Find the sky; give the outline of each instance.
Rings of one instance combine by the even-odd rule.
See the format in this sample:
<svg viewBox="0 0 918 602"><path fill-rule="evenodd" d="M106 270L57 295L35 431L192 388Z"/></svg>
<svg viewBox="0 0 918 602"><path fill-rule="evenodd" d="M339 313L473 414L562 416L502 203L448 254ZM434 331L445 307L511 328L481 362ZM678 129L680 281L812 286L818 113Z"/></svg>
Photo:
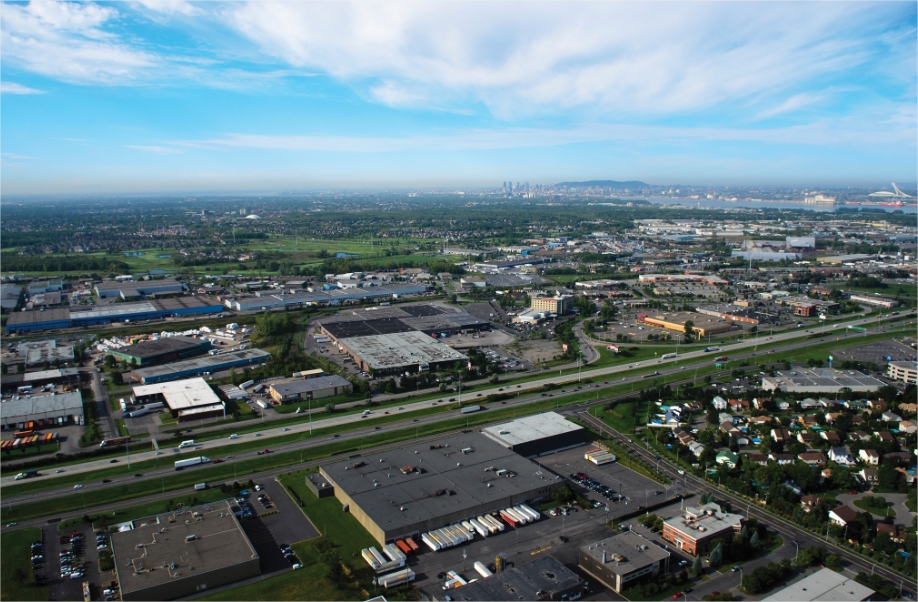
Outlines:
<svg viewBox="0 0 918 602"><path fill-rule="evenodd" d="M505 180L535 183L596 179L641 180L652 184L858 186L916 182L918 158L918 41L915 2L484 2L462 1L310 2L145 0L105 3L33 0L0 3L0 190L4 195L275 192L287 190L499 187Z"/></svg>

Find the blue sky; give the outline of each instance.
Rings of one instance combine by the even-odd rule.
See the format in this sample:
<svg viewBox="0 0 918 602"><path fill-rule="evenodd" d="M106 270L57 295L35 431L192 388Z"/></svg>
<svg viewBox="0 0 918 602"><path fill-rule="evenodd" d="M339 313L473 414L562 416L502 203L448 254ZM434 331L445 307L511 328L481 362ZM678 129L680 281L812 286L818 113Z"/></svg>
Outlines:
<svg viewBox="0 0 918 602"><path fill-rule="evenodd" d="M497 186L505 180L545 183L582 179L640 179L651 183L719 184L864 185L917 181L916 6L914 2L702 3L678 2L216 2L156 1L79 3L34 0L2 4L1 191L6 194L278 191L287 189Z"/></svg>

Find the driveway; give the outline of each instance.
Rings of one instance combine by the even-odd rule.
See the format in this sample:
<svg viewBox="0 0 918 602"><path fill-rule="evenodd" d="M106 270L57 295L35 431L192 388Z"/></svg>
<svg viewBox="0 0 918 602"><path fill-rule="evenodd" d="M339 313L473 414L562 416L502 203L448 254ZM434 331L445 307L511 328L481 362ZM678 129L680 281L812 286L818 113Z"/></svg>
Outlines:
<svg viewBox="0 0 918 602"><path fill-rule="evenodd" d="M282 486L275 479L261 483L262 492L254 492L250 495L251 505L259 514L276 510L279 513L266 516L259 516L259 520L270 530L278 544L282 543L291 544L317 537L321 534L304 514ZM265 510L256 498L261 493L266 493L274 504L274 508Z"/></svg>
<svg viewBox="0 0 918 602"><path fill-rule="evenodd" d="M852 495L846 493L837 495L836 498L839 502L844 503L859 512L863 510L853 505L854 501L867 496L884 497L888 503L893 504L890 507L896 514L894 521L896 525L911 525L914 514L909 511L905 504L907 495L903 493L891 493L879 494L869 491ZM874 515L875 519L883 518Z"/></svg>

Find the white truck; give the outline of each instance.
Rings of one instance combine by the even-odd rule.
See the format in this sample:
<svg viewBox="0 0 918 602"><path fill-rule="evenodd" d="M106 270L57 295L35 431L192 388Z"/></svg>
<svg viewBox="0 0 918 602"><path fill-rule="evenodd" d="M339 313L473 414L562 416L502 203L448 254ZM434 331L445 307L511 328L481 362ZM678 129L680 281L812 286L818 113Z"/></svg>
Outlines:
<svg viewBox="0 0 918 602"><path fill-rule="evenodd" d="M194 447L195 443L194 440L186 440L181 443L178 447L180 448L178 449L183 449L187 448Z"/></svg>
<svg viewBox="0 0 918 602"><path fill-rule="evenodd" d="M181 460L175 462L175 470L180 470L184 468L196 465L210 462L210 459L205 456L199 456L197 457L189 458Z"/></svg>

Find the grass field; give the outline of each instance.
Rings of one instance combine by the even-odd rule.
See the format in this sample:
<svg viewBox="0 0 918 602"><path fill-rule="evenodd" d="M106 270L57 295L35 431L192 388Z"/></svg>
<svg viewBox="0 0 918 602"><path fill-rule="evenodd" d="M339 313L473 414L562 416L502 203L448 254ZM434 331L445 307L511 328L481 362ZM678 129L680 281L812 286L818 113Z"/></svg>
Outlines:
<svg viewBox="0 0 918 602"><path fill-rule="evenodd" d="M360 555L362 548L379 545L350 513L343 513L338 499L331 497L319 500L304 485L305 470L283 474L279 478L280 482L303 501L303 512L324 534L321 540L329 542L337 551L345 567L343 580L337 583L330 580L324 575L324 566L316 545L317 540L291 543L305 568L199 598L203 600L344 600L367 599L378 593L370 583L375 575Z"/></svg>
<svg viewBox="0 0 918 602"><path fill-rule="evenodd" d="M882 506L878 506L868 505L864 499L858 499L853 502L854 505L860 509L870 513L875 516L884 517L888 516L891 518L896 518L896 513L889 503Z"/></svg>
<svg viewBox="0 0 918 602"><path fill-rule="evenodd" d="M0 537L0 560L2 560L2 571L0 571L0 600L39 601L48 600L48 587L35 585L32 574L30 544L41 539L41 531L38 527L4 532Z"/></svg>
<svg viewBox="0 0 918 602"><path fill-rule="evenodd" d="M17 461L25 459L32 459L37 456L56 453L60 448L59 443L50 443L42 445L35 445L8 452L4 452L0 458L3 462L10 461Z"/></svg>

